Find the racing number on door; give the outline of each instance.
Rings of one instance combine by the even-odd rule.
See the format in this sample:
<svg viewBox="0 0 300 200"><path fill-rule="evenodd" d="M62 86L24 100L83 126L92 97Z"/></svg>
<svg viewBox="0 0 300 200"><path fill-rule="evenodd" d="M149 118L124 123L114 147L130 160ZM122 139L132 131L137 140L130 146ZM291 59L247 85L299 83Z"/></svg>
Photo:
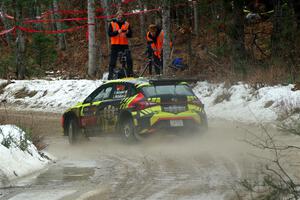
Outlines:
<svg viewBox="0 0 300 200"><path fill-rule="evenodd" d="M116 125L119 113L120 104L121 100L127 97L129 93L128 88L130 88L126 85L121 83L118 83L114 85L112 93L112 97L110 100L103 104L103 107L102 107L100 116L102 117L105 124L104 127L105 127L105 131L113 131Z"/></svg>

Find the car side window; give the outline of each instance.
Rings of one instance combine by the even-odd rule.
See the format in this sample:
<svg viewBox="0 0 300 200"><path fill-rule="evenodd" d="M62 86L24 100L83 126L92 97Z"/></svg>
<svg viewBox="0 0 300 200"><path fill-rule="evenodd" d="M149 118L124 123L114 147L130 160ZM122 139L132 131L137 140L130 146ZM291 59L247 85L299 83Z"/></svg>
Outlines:
<svg viewBox="0 0 300 200"><path fill-rule="evenodd" d="M137 94L138 92L137 88L133 85L130 85L130 91L129 96L133 96Z"/></svg>
<svg viewBox="0 0 300 200"><path fill-rule="evenodd" d="M129 93L129 89L128 85L124 84L116 84L113 92L113 99L121 99L127 97L128 97Z"/></svg>
<svg viewBox="0 0 300 200"><path fill-rule="evenodd" d="M108 86L110 87L106 87L101 90L100 91L95 97L94 96L93 102L97 101L101 101L106 100L110 98L113 87L114 86Z"/></svg>

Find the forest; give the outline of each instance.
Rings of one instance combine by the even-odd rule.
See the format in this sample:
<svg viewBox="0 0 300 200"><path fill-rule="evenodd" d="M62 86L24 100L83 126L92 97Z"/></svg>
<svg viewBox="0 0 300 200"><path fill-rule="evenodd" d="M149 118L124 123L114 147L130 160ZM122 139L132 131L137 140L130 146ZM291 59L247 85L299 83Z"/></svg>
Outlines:
<svg viewBox="0 0 300 200"><path fill-rule="evenodd" d="M62 0L2 0L0 4L0 77L6 79L22 79L41 78L53 73L66 79L71 78L78 78L101 79L104 72L108 71L108 66L110 50L110 39L107 33L108 23L115 17L118 10L122 9L133 30L133 36L130 40L129 46L132 53L135 73L141 71L145 65L146 35L149 24L157 24L165 31L163 56L164 60L164 75L191 76L204 80L233 82L244 81L255 84L283 84L296 83L300 81L299 35L300 25L300 2L295 0L151 0L74 0L70 1ZM168 67L174 58L182 58L189 68L183 71L175 71ZM166 45L171 39L173 46Z"/></svg>

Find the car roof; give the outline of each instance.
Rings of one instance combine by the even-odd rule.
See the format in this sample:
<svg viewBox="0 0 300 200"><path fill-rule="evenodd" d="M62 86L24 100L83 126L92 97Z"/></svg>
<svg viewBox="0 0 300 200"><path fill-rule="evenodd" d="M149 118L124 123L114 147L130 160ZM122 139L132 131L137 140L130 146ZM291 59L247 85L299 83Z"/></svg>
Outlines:
<svg viewBox="0 0 300 200"><path fill-rule="evenodd" d="M131 78L124 78L122 79L110 80L105 83L128 83L136 85L136 86L141 85L160 85L162 84L167 85L182 84L186 84L189 82L196 82L199 80L190 78L186 79L183 79L163 77L156 77L144 78L146 77L133 78L129 77Z"/></svg>
<svg viewBox="0 0 300 200"><path fill-rule="evenodd" d="M136 86L144 84L149 84L149 79L145 78L124 78L122 79L110 80L105 83L105 84L114 83L128 83L136 85Z"/></svg>

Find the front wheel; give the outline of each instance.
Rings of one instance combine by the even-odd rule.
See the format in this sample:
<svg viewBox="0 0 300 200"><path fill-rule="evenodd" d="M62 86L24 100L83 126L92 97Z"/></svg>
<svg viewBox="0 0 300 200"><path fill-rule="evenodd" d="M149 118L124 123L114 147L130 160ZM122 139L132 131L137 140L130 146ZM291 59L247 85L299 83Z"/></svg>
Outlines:
<svg viewBox="0 0 300 200"><path fill-rule="evenodd" d="M129 119L125 120L121 123L120 130L122 138L123 139L127 142L131 142L130 143L138 141L137 140L137 138L135 134L135 130L134 125L132 119Z"/></svg>
<svg viewBox="0 0 300 200"><path fill-rule="evenodd" d="M79 131L79 127L75 119L71 119L68 124L68 133L69 143L72 145L76 143L78 139Z"/></svg>

